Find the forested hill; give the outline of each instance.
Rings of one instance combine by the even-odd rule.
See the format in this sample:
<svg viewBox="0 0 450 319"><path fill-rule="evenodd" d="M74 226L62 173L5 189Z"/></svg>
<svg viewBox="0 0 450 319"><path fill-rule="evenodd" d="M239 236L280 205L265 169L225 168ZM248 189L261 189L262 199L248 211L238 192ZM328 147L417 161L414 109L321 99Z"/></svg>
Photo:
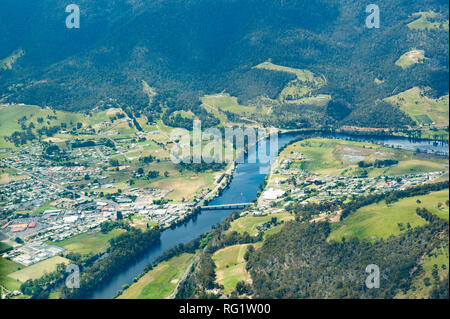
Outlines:
<svg viewBox="0 0 450 319"><path fill-rule="evenodd" d="M448 30L441 26L448 23L448 2L441 0L400 0L379 2L381 23L379 30L365 27L367 0L325 0L310 1L290 0L178 0L156 1L134 0L77 0L81 10L81 29L66 29L65 3L55 0L28 1L22 0L2 0L0 13L0 101L33 104L68 110L89 110L107 105L129 106L146 114L158 115L160 106L198 110L199 98L204 95L226 91L244 103L258 96L276 97L292 78L292 74L255 69L256 65L269 60L278 65L308 70L325 79L325 84L316 90L315 94L326 94L345 112L337 113L333 110L322 119L324 125L334 121L349 125L388 127L411 124L408 118L392 105L382 101L387 97L415 86L433 88L428 94L437 97L448 93ZM397 60L412 49L420 49L426 53L423 61L404 68L396 65ZM418 19L417 13L433 11L433 28L412 28L407 25ZM143 80L158 93L158 99L150 105L148 97L143 90ZM312 124L300 114L296 123Z"/></svg>

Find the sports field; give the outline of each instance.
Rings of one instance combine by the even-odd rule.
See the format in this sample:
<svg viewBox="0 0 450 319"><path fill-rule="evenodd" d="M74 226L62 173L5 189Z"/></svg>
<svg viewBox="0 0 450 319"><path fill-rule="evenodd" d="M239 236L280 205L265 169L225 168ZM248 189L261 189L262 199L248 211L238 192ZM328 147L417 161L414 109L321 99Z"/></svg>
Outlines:
<svg viewBox="0 0 450 319"><path fill-rule="evenodd" d="M29 178L29 176L24 174L19 173L15 170L10 168L2 168L0 171L0 185L3 184L5 184L14 181L18 181L24 179Z"/></svg>
<svg viewBox="0 0 450 319"><path fill-rule="evenodd" d="M11 278L16 279L22 282L24 282L30 279L37 279L41 277L46 273L49 273L55 270L58 264L68 264L71 262L67 259L59 256L54 257L50 258L19 270L8 275Z"/></svg>

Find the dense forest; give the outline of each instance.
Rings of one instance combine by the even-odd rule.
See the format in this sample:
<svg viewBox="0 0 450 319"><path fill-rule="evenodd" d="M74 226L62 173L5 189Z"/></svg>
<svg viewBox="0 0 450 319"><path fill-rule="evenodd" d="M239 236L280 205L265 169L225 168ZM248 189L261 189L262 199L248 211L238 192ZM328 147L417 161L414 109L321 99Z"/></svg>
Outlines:
<svg viewBox="0 0 450 319"><path fill-rule="evenodd" d="M330 232L330 225L326 223L304 223L296 222L288 223L280 233L268 238L261 249L257 250L250 256L247 268L250 272L253 280L252 288L256 298L392 298L400 291L407 291L411 282L410 274L420 257L433 243L448 239L448 222L443 220L433 220L430 224L407 232L401 235L384 240L380 240L374 243L362 242L355 239L328 243L326 240ZM380 269L380 289L368 289L364 283L367 277L366 266L375 263Z"/></svg>
<svg viewBox="0 0 450 319"><path fill-rule="evenodd" d="M413 13L433 10L441 21L448 19L448 3L442 0L399 0L379 3L382 23L379 29L365 28L365 1L322 0L318 1L292 1L252 0L248 1L172 0L165 1L123 0L79 1L83 23L80 29L66 29L64 5L54 0L45 0L29 4L22 1L6 0L6 8L0 12L0 32L6 37L0 46L0 58L7 57L20 47L25 52L10 70L0 70L0 100L7 102L20 102L74 111L81 110L88 111L109 107L122 107L133 120L133 114L146 115L150 122L161 117L169 125L180 125L189 129L189 120L173 112L190 109L209 126L217 125L217 120L199 105L199 98L205 94L227 92L237 97L242 104L259 96L275 98L294 76L290 73L253 69L257 64L269 60L278 65L309 70L327 80L326 84L314 93L330 94L332 100L328 107L283 105L273 111L269 117L255 118L265 124L289 128L311 127L333 125L352 125L395 128L413 124L411 120L395 107L382 101L386 97L415 86L432 88L428 94L439 96L448 93L448 31L437 29L424 31L408 29L407 24L414 20ZM404 69L395 66L395 60L413 48L424 49L426 57L423 63ZM143 80L157 93L150 97L143 90ZM28 139L32 136L13 136L14 140Z"/></svg>
<svg viewBox="0 0 450 319"><path fill-rule="evenodd" d="M407 294L411 288L412 280L422 272L420 262L424 255L431 255L434 248L448 245L449 231L448 221L442 219L423 208L417 209L416 214L428 222L423 226L410 229L400 235L374 241L359 240L355 238L344 238L341 242L327 241L332 225L327 222L310 222L313 216L325 211L344 210L344 217L361 207L384 200L391 203L403 198L421 195L448 188L448 181L414 187L407 190L357 198L349 203L335 202L312 203L307 205L294 204L287 209L296 216L296 220L286 223L279 233L266 237L261 248L250 247L244 257L247 262L246 268L252 279L252 284L240 281L230 297L249 296L256 298L370 298L392 298L401 293ZM207 236L208 240L198 262L180 286L177 298L217 298L221 295L213 292L222 287L216 283L215 265L211 256L218 250L232 245L254 243L262 240L262 232L256 237L252 237L245 233L241 235L234 232L227 232L231 222L239 217L239 213L233 213L225 222L218 226ZM442 281L435 274L430 282L432 288L430 298L448 298L448 278ZM380 289L368 289L365 282L368 275L365 270L369 264L376 264L380 270ZM184 251L181 247L170 254Z"/></svg>

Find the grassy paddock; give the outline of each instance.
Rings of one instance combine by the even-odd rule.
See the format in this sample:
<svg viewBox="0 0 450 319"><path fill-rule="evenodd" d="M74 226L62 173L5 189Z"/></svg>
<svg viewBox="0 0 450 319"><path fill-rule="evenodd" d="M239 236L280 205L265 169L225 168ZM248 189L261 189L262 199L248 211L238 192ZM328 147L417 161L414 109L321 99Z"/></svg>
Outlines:
<svg viewBox="0 0 450 319"><path fill-rule="evenodd" d="M438 16L436 12L429 10L431 11L425 12L417 12L412 15L418 18L412 22L408 24L408 28L412 30L437 30L441 29L449 31L448 20L444 21L436 21L437 16Z"/></svg>
<svg viewBox="0 0 450 319"><path fill-rule="evenodd" d="M411 288L405 293L400 293L394 297L400 299L424 299L429 298L434 285L433 271L434 267L437 267L439 281L448 280L449 268L449 249L448 244L444 247L438 247L433 250L431 254L425 256L421 264L422 269L412 280Z"/></svg>
<svg viewBox="0 0 450 319"><path fill-rule="evenodd" d="M0 284L9 290L18 290L20 287L21 283L18 279L14 279L8 276L10 274L20 270L20 269L24 268L24 266L4 258L0 257Z"/></svg>
<svg viewBox="0 0 450 319"><path fill-rule="evenodd" d="M87 115L82 113L70 112L55 110L48 108L42 108L38 106L26 105L10 105L8 106L0 106L0 147L14 147L11 143L5 141L3 137L9 136L15 131L22 131L19 120L26 118L23 122L27 127L32 123L34 126L33 133L43 127L60 126L64 122L67 126L67 131L71 132L72 128L76 127L77 123L81 123L84 128L91 126L98 131L106 132L107 131L120 131L123 135L130 134L134 134L135 129L128 126L125 119L117 120L109 127L104 124L110 122L110 116L119 113L124 113L118 109L111 109ZM75 137L69 133L67 134L56 134L52 140L64 141ZM42 118L43 121L40 123L37 118ZM76 138L81 138L84 136L80 135ZM91 136L86 137L91 139Z"/></svg>
<svg viewBox="0 0 450 319"><path fill-rule="evenodd" d="M397 235L407 230L408 222L412 228L426 224L426 221L416 214L416 208L422 207L439 216L448 220L449 212L449 208L445 205L445 201L448 200L449 193L448 189L443 191L435 192L422 196L416 196L402 199L394 203L387 205L385 201L367 206L363 207L351 214L341 222L336 225L336 229L330 234L328 240L340 241L343 237L348 238L355 237L359 239L375 240L382 238L386 238L392 235ZM438 202L443 204L441 209L438 208Z"/></svg>
<svg viewBox="0 0 450 319"><path fill-rule="evenodd" d="M434 99L424 95L424 91L417 87L414 87L384 100L394 105L399 106L401 110L407 114L419 125L429 125L441 127L448 126L449 124L449 94L436 99ZM434 121L435 125L431 125Z"/></svg>
<svg viewBox="0 0 450 319"><path fill-rule="evenodd" d="M248 248L249 244L244 245L235 245L224 248L216 252L213 256L213 260L216 265L216 279L218 283L224 286L223 293L231 293L235 289L238 282L241 281L251 281L251 277L245 268L246 264L244 256ZM252 244L258 249L263 243Z"/></svg>
<svg viewBox="0 0 450 319"><path fill-rule="evenodd" d="M304 104L326 105L330 98L328 95L312 96L311 95L314 91L322 87L327 82L323 77L317 76L312 72L308 70L292 68L274 64L270 62L265 62L253 67L257 69L263 69L273 71L292 73L292 74L296 75L297 79L290 82L279 95L279 100L289 102L289 103Z"/></svg>
<svg viewBox="0 0 450 319"><path fill-rule="evenodd" d="M162 299L167 298L170 296L189 265L191 264L195 257L195 255L186 253L179 256L174 257L157 265L155 268L147 273L123 292L119 299Z"/></svg>
<svg viewBox="0 0 450 319"><path fill-rule="evenodd" d="M423 50L418 50L414 49L403 54L395 63L395 65L401 67L402 69L406 69L411 66L415 64L423 63L426 58L425 57L425 51Z"/></svg>
<svg viewBox="0 0 450 319"><path fill-rule="evenodd" d="M258 234L257 226L270 220L274 217L277 218L277 222L285 221L283 222L289 221L295 218L287 212L282 212L284 213L272 214L264 216L251 216L243 217L233 221L229 230L227 231L230 232L235 231L241 234L245 232L249 233L250 235L254 236Z"/></svg>
<svg viewBox="0 0 450 319"><path fill-rule="evenodd" d="M216 110L226 111L242 115L250 115L256 112L256 107L252 106L248 106L239 104L236 97L231 96L227 94L218 94L214 95L207 95L202 98L202 102L207 106L211 107Z"/></svg>
<svg viewBox="0 0 450 319"><path fill-rule="evenodd" d="M53 244L75 253L86 254L92 253L95 254L103 252L109 247L109 239L116 237L125 231L121 229L114 229L106 234L100 232L84 233L59 242L51 242Z"/></svg>
<svg viewBox="0 0 450 319"><path fill-rule="evenodd" d="M181 201L183 198L187 200L192 198L198 192L204 189L210 188L214 183L214 174L218 174L211 172L206 172L197 174L189 173L184 176L177 176L166 178L162 178L150 184L152 187L166 189L170 189L173 191L168 194L167 198L173 200L177 202Z"/></svg>
<svg viewBox="0 0 450 319"><path fill-rule="evenodd" d="M24 282L30 279L37 279L41 277L46 273L49 273L56 270L58 264L68 264L71 262L67 259L59 256L56 256L45 260L12 273L8 275L11 278Z"/></svg>
<svg viewBox="0 0 450 319"><path fill-rule="evenodd" d="M291 167L297 167L310 172L328 175L359 176L362 171L357 165L359 161L373 162L377 160L394 159L399 161L398 165L394 165L386 168L376 168L372 167L364 168L367 172L369 177L375 177L383 175L401 175L422 172L428 172L445 170L449 169L444 166L449 161L444 159L431 158L423 159L409 151L398 150L370 143L338 140L334 139L320 138L312 138L289 145L280 155L280 159L286 159L294 153L302 153L306 158L306 160L293 162Z"/></svg>

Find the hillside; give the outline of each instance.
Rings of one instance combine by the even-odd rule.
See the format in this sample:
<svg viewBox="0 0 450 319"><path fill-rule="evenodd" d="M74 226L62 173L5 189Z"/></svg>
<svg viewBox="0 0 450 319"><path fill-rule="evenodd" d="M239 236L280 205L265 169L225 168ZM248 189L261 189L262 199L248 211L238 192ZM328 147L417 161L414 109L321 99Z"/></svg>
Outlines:
<svg viewBox="0 0 450 319"><path fill-rule="evenodd" d="M43 0L30 5L21 1L6 0L6 9L0 12L1 21L0 32L6 38L0 45L0 101L45 106L66 110L89 110L106 107L122 107L129 114L138 112L156 120L167 113L166 123L174 111L191 110L206 122L215 116L199 104L201 96L227 92L243 105L257 105L271 109L271 117L253 119L264 124L290 128L340 124L377 127L399 127L416 124L405 113L383 99L414 87L429 87L428 95L438 97L448 94L448 29L423 25L441 26L448 20L448 6L441 0L385 2L379 5L383 23L380 29L367 29L364 24L366 3L360 0L280 1L262 0L240 1L220 0L212 2L207 0L129 1L122 0L80 1L81 29L65 29L64 5L56 0ZM399 57L414 49L425 52L425 59L404 68L394 66ZM279 66L279 70L255 67L267 61ZM313 78L302 78L291 69L300 70ZM424 21L416 22L422 12L430 12ZM149 96L144 81L154 92ZM234 118L231 111L227 118ZM333 108L345 110L337 112Z"/></svg>

